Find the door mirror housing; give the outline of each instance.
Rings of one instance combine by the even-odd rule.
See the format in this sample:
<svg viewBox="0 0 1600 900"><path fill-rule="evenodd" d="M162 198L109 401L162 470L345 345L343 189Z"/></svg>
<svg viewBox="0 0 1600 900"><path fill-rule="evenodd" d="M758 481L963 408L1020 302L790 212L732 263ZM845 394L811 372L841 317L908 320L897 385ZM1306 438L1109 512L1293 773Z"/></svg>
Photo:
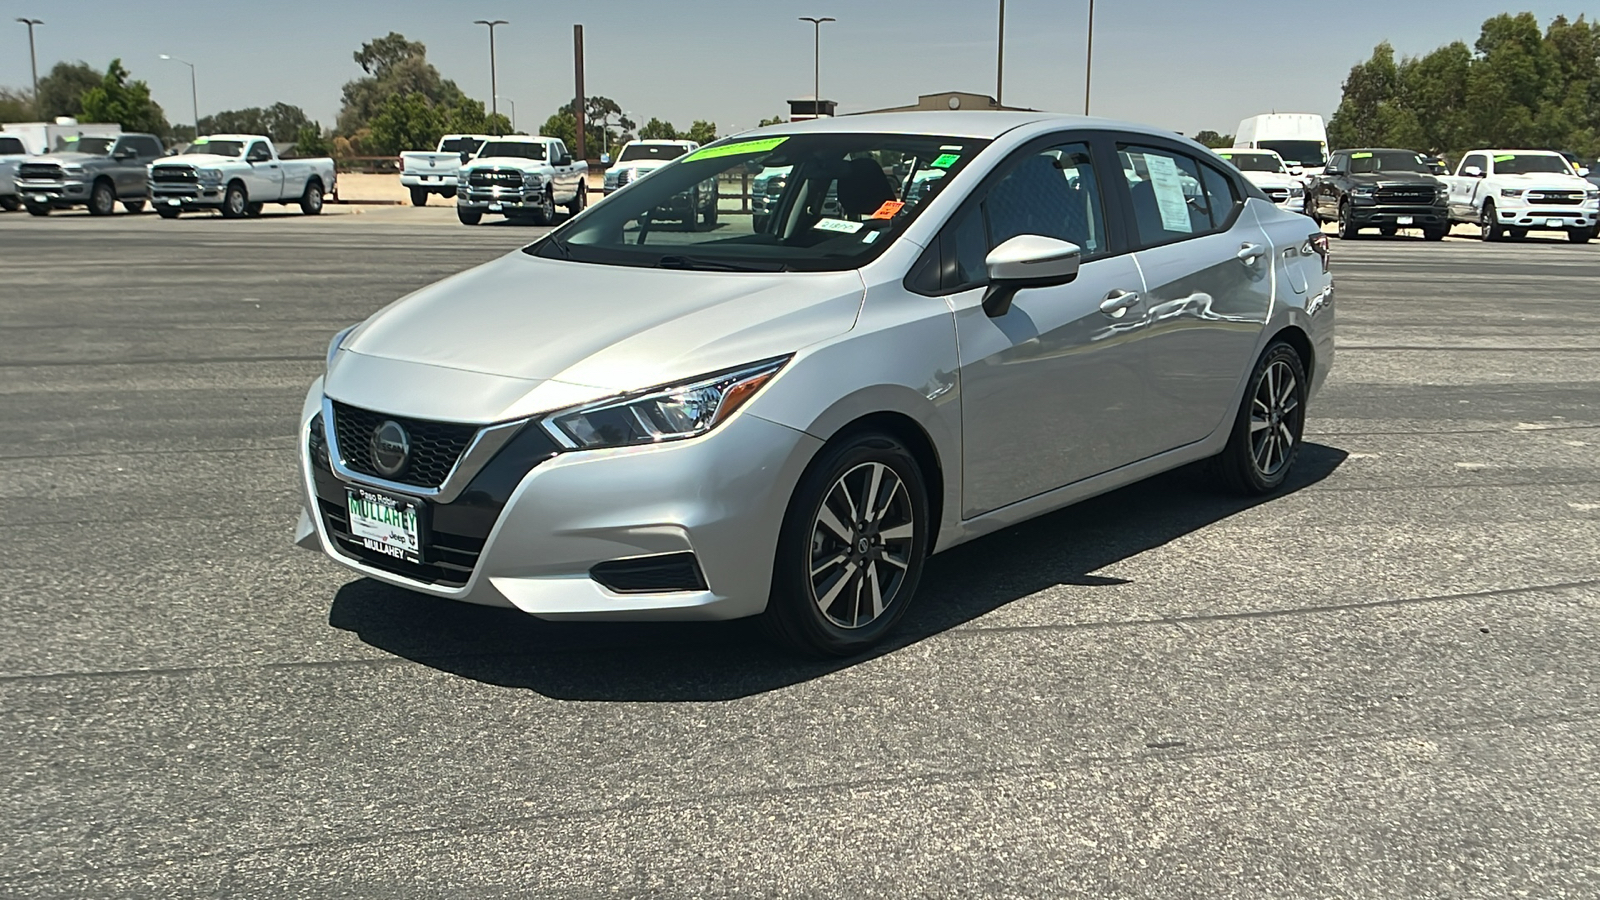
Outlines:
<svg viewBox="0 0 1600 900"><path fill-rule="evenodd" d="M569 154L563 153L556 159L555 164L559 166L566 166L572 164L572 158Z"/></svg>
<svg viewBox="0 0 1600 900"><path fill-rule="evenodd" d="M1289 174L1296 176L1300 176L1304 174L1304 167L1297 165L1291 165L1288 169Z"/></svg>
<svg viewBox="0 0 1600 900"><path fill-rule="evenodd" d="M1590 173L1591 170L1587 167L1581 166L1576 169L1578 175L1581 177L1587 177Z"/></svg>
<svg viewBox="0 0 1600 900"><path fill-rule="evenodd" d="M125 160L134 158L136 154L134 150L130 148L119 148L113 152L113 158L117 160Z"/></svg>
<svg viewBox="0 0 1600 900"><path fill-rule="evenodd" d="M1463 169L1463 174L1468 177L1482 178L1487 175L1481 167L1475 166L1468 166Z"/></svg>
<svg viewBox="0 0 1600 900"><path fill-rule="evenodd" d="M987 256L985 262L990 284L983 301L984 312L993 319L1008 313L1016 293L1021 289L1053 286L1069 283L1077 277L1081 263L1082 249L1076 244L1040 235L1024 234L1010 238L993 249Z"/></svg>

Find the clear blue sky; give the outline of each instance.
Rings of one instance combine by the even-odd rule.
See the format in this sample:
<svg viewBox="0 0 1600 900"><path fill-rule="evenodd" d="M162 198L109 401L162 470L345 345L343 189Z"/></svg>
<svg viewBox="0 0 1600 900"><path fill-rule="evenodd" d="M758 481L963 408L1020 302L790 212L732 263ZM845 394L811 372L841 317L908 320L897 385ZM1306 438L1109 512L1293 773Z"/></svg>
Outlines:
<svg viewBox="0 0 1600 900"><path fill-rule="evenodd" d="M103 67L114 56L148 84L174 123L191 120L188 68L156 58L163 51L198 64L200 113L288 101L331 126L344 82L361 74L350 55L364 41L393 30L426 44L431 62L470 94L486 101L490 92L485 29L470 22L478 17L511 21L498 30L499 93L516 101L519 127L533 129L572 93L571 25L586 25L588 93L610 96L641 121L656 115L685 129L693 118L712 118L724 132L785 111L784 99L812 92L812 27L798 15L835 16L822 30L822 94L839 101L842 112L909 103L920 93L956 90L994 93L996 0L618 0L533 3L502 0L363 0L182 3L135 0L0 0L0 85L25 86L29 80L26 32L16 16L45 19L37 31L41 70L64 58ZM1575 18L1585 3L1524 0L1223 0L1096 0L1094 112L1191 133L1207 128L1230 133L1241 117L1274 109L1332 114L1347 70L1385 38L1404 54L1419 54L1456 39L1473 42L1483 19L1503 11L1532 10L1545 22L1559 12ZM1066 112L1081 112L1086 0L1007 0L1007 103Z"/></svg>

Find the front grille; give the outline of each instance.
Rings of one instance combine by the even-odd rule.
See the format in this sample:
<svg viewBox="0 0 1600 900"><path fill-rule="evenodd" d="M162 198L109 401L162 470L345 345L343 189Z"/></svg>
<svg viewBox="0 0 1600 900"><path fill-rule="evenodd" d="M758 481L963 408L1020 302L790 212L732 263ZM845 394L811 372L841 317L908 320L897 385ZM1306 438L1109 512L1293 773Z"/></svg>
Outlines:
<svg viewBox="0 0 1600 900"><path fill-rule="evenodd" d="M1436 190L1432 188L1383 188L1375 191L1374 197L1376 202L1382 204L1409 205L1433 205L1438 195Z"/></svg>
<svg viewBox="0 0 1600 900"><path fill-rule="evenodd" d="M437 488L442 484L479 430L477 426L419 420L373 412L334 402L335 434L343 464L350 469L361 474L424 488ZM400 424L409 436L411 448L406 467L394 476L383 475L377 467L372 454L372 438L378 427L390 419Z"/></svg>
<svg viewBox="0 0 1600 900"><path fill-rule="evenodd" d="M189 166L161 166L152 168L150 177L153 182L160 182L193 183L197 182L196 170Z"/></svg>
<svg viewBox="0 0 1600 900"><path fill-rule="evenodd" d="M59 166L51 164L23 163L18 168L17 177L22 179L39 180L62 180L63 172Z"/></svg>
<svg viewBox="0 0 1600 900"><path fill-rule="evenodd" d="M599 584L616 593L658 593L707 590L707 584L693 552L682 552L603 562L591 567L590 576Z"/></svg>
<svg viewBox="0 0 1600 900"><path fill-rule="evenodd" d="M629 169L623 169L618 171L615 182L618 187L626 185L632 180L633 170Z"/></svg>
<svg viewBox="0 0 1600 900"><path fill-rule="evenodd" d="M1536 203L1552 205L1581 205L1586 197L1583 191L1530 191L1526 198L1529 203Z"/></svg>
<svg viewBox="0 0 1600 900"><path fill-rule="evenodd" d="M1289 191L1285 188L1263 188L1264 192L1273 203L1277 204L1286 202L1289 197Z"/></svg>
<svg viewBox="0 0 1600 900"><path fill-rule="evenodd" d="M489 170L474 170L469 174L468 183L474 186L494 186L521 185L523 181L522 173L514 170L493 169Z"/></svg>

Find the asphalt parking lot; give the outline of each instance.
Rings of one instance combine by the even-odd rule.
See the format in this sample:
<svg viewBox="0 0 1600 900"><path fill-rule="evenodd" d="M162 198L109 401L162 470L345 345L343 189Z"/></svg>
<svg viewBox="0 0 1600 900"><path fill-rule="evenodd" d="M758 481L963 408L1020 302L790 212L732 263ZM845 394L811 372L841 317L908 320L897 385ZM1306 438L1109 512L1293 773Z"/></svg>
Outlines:
<svg viewBox="0 0 1600 900"><path fill-rule="evenodd" d="M865 661L813 665L775 654L746 626L563 626L407 594L360 578L288 543L298 504L293 482L295 416L332 333L409 291L531 241L538 228L457 226L450 210L391 208L319 218L0 217L0 734L0 896L110 898L772 896L1427 898L1600 896L1600 246L1381 239L1334 243L1340 336L1333 380L1316 400L1293 489L1264 503L1240 503L1185 469L937 556L895 645Z"/></svg>

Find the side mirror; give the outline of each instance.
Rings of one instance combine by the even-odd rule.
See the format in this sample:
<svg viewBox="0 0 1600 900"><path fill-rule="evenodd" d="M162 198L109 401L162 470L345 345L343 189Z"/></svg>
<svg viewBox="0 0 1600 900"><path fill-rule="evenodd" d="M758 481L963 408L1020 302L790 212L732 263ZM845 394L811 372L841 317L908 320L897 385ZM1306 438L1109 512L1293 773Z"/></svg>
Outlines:
<svg viewBox="0 0 1600 900"><path fill-rule="evenodd" d="M116 150L113 154L113 158L117 160L125 160L134 158L136 155L132 149L124 148Z"/></svg>
<svg viewBox="0 0 1600 900"><path fill-rule="evenodd" d="M604 165L609 165L612 161L611 155L608 153L602 153L600 157L600 163Z"/></svg>
<svg viewBox="0 0 1600 900"><path fill-rule="evenodd" d="M1291 165L1288 170L1290 175L1296 176L1300 176L1304 174L1304 167L1297 165Z"/></svg>
<svg viewBox="0 0 1600 900"><path fill-rule="evenodd" d="M1587 177L1590 173L1591 170L1587 167L1579 166L1576 171L1580 177Z"/></svg>
<svg viewBox="0 0 1600 900"><path fill-rule="evenodd" d="M572 157L568 154L562 153L556 161L556 165L563 166L567 166L572 164Z"/></svg>
<svg viewBox="0 0 1600 900"><path fill-rule="evenodd" d="M460 162L465 163L469 161L471 157L471 151L463 150L459 152Z"/></svg>
<svg viewBox="0 0 1600 900"><path fill-rule="evenodd" d="M1023 234L1009 239L988 253L985 262L990 284L983 301L984 312L993 319L1002 316L1008 312L1018 290L1066 284L1075 279L1080 269L1081 249L1077 244L1039 235Z"/></svg>
<svg viewBox="0 0 1600 900"><path fill-rule="evenodd" d="M1477 166L1468 166L1463 169L1463 175L1470 177L1485 177L1485 173L1483 169Z"/></svg>

